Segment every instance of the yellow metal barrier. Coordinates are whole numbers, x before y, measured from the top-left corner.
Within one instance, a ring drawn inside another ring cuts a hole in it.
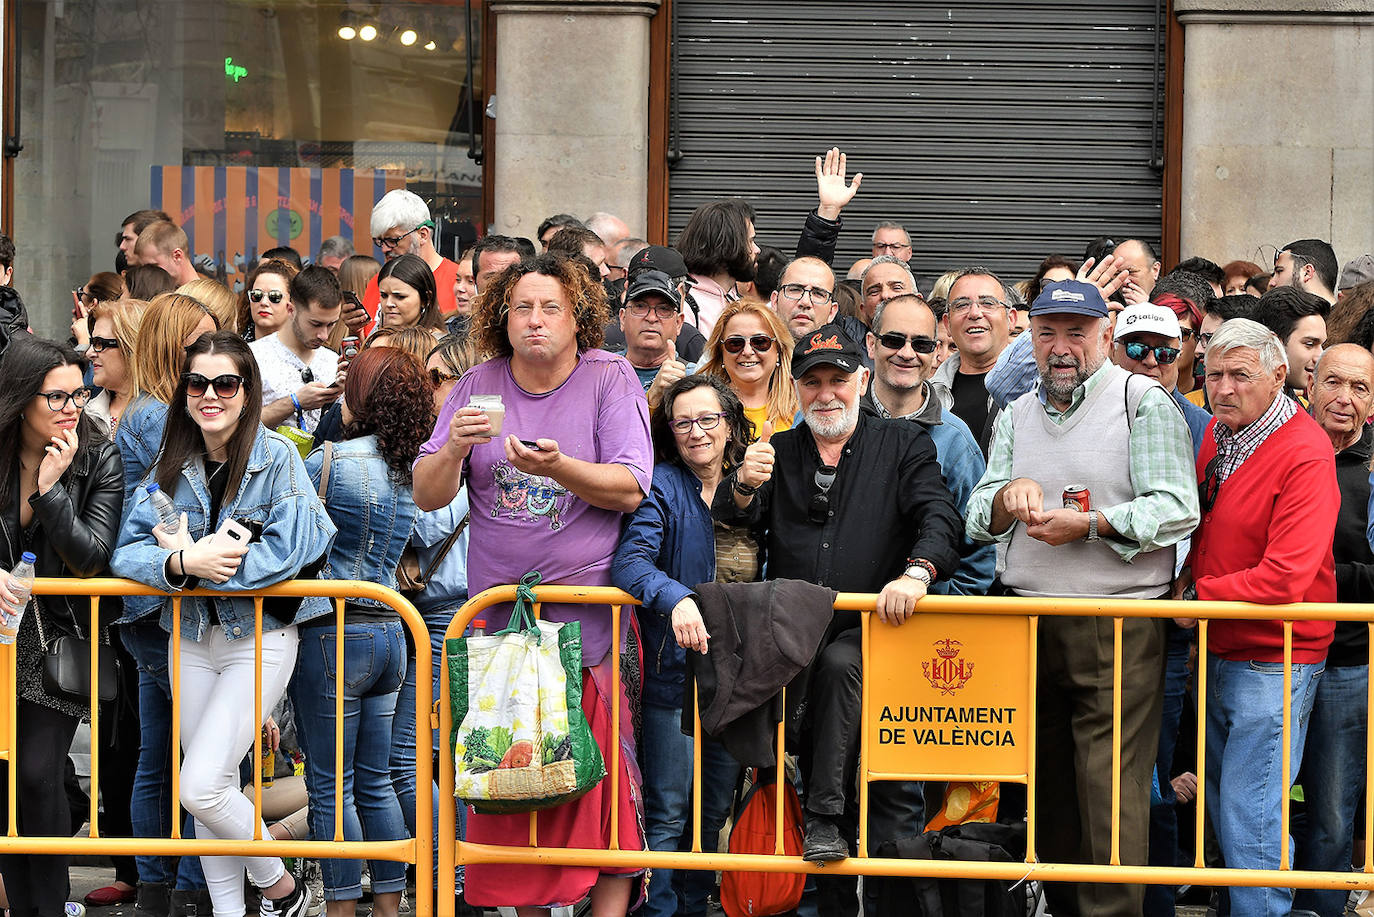
[[[1036,637],[1042,616],[1093,616],[1114,618],[1112,861],[1104,864],[1045,863],[1037,860],[1034,842],[1037,818],[1034,792],[1028,793],[1026,862],[1009,863],[877,858],[868,855],[866,834],[869,782],[876,779],[924,779],[906,774],[871,774],[866,767],[874,752],[868,741],[874,715],[868,672],[876,628],[888,628],[869,613],[862,616],[865,668],[860,751],[860,855],[832,863],[813,863],[781,854],[782,786],[778,782],[778,847],[774,855],[738,855],[701,852],[700,707],[694,711],[694,782],[692,804],[696,831],[690,852],[538,847],[538,813],[530,814],[530,844],[525,847],[485,845],[457,841],[453,757],[449,750],[452,731],[447,665],[442,667],[438,717],[440,734],[439,897],[441,915],[453,900],[455,865],[488,863],[626,867],[982,879],[1136,883],[1144,884],[1374,889],[1374,844],[1367,844],[1361,872],[1305,872],[1288,869],[1289,794],[1282,794],[1282,868],[1255,870],[1205,867],[1202,846],[1206,799],[1206,666],[1199,665],[1195,674],[1198,700],[1197,822],[1198,852],[1192,867],[1157,867],[1120,864],[1119,845],[1122,633],[1125,618],[1199,617],[1199,660],[1206,660],[1208,619],[1284,620],[1285,690],[1291,694],[1292,619],[1367,621],[1374,646],[1374,607],[1330,604],[1263,606],[1234,602],[1190,602],[928,596],[920,602],[918,615],[1011,616],[1026,622],[1028,637],[1029,754],[1024,772],[998,774],[993,778],[1035,785],[1034,714],[1036,675]],[[627,606],[638,604],[632,596],[610,587],[535,586],[537,616],[542,603],[608,605],[614,626]],[[515,586],[500,586],[475,595],[450,622],[445,639],[459,636],[482,610],[515,600]],[[872,612],[876,595],[842,592],[835,603],[836,610]],[[1283,727],[1285,785],[1292,775],[1289,757],[1290,711],[1285,704]],[[619,775],[619,717],[614,722],[608,773]],[[1368,804],[1365,815],[1365,837],[1374,839],[1374,804]],[[1367,770],[1366,800],[1374,802],[1374,767]],[[1368,754],[1374,759],[1374,729],[1370,729]],[[612,824],[616,824],[617,796],[612,794]],[[781,758],[783,736],[779,727],[776,747]],[[1374,711],[1374,679],[1370,682],[1370,709]],[[615,673],[620,672],[618,647]]]
[[[258,824],[251,840],[182,838],[178,767],[171,768],[173,815],[171,838],[108,838],[99,834],[98,794],[92,790],[88,838],[18,836],[16,812],[16,782],[11,778],[8,787],[9,836],[0,839],[0,848],[8,852],[41,854],[78,853],[112,855],[237,855],[391,860],[415,864],[417,889],[432,888],[432,794],[432,762],[429,753],[416,754],[416,838],[390,841],[344,841],[343,836],[343,780],[335,779],[334,836],[331,840],[299,841],[262,838],[262,734],[257,729],[254,744],[254,806]],[[432,666],[429,635],[424,620],[409,601],[390,589],[368,582],[333,580],[289,581],[267,589],[232,594],[254,599],[255,633],[255,722],[262,723],[262,642],[263,599],[269,597],[325,597],[335,600],[336,659],[343,660],[345,599],[364,598],[379,601],[394,610],[411,633],[416,652],[416,744],[421,750],[432,747]],[[99,598],[135,595],[165,595],[158,590],[124,579],[37,578],[34,595],[89,596],[91,634],[100,634]],[[4,747],[11,756],[16,744],[15,656],[11,651],[3,658],[10,688],[8,702],[1,703]],[[172,749],[180,750],[179,659],[183,637],[176,631],[171,641]],[[344,667],[338,664],[336,674],[336,724],[343,725]],[[174,615],[179,618],[182,598],[193,596],[226,597],[229,593],[195,589],[172,596]],[[93,789],[99,785],[100,743],[92,741],[89,778]],[[90,668],[93,695],[98,686],[100,641],[92,638]],[[425,917],[434,911],[429,894],[418,894],[414,912]],[[91,735],[100,735],[100,704],[91,703]],[[336,728],[335,773],[342,771],[342,730]]]

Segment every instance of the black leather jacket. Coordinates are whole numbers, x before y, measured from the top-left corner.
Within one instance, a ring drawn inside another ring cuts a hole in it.
[[[105,572],[117,542],[123,499],[122,462],[117,448],[101,436],[77,456],[65,476],[45,494],[30,498],[37,526],[32,544],[26,546],[19,522],[18,492],[0,511],[0,562],[6,570],[12,569],[23,552],[30,549],[37,557],[36,569],[38,577],[92,577]],[[82,596],[55,596],[43,599],[44,624],[74,634],[73,622],[81,620],[80,633],[89,631],[89,598]]]

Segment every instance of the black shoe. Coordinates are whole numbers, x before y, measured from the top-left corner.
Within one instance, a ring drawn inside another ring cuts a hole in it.
[[[171,917],[211,917],[213,912],[208,889],[174,889],[171,894]]]
[[[454,917],[482,917],[485,913],[484,909],[468,904],[460,891],[455,898],[455,904]]]
[[[137,894],[135,906],[135,914],[139,917],[169,917],[171,905],[171,886],[165,883],[152,883],[138,882],[137,887]]]
[[[308,885],[302,882],[298,882],[292,892],[286,896],[271,900],[274,917],[304,917],[311,906],[313,898]]]
[[[806,824],[803,854],[804,860],[812,862],[830,862],[844,859],[849,856],[849,846],[842,838],[836,824],[830,818],[808,813]]]

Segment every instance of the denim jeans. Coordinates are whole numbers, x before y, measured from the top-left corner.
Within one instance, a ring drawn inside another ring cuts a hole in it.
[[[740,765],[719,742],[703,740],[702,747],[701,827],[702,850],[708,852],[716,851],[720,833],[731,813],[734,791],[739,778]],[[698,870],[684,873],[683,899],[680,913],[685,917],[700,917],[708,913],[707,900],[715,886],[715,872]],[[690,782],[691,739],[687,737],[688,784],[687,811],[691,808]],[[650,749],[646,718],[646,730],[643,749]]]
[[[393,724],[389,766],[393,783],[408,830],[415,836],[416,798],[415,768],[417,752],[415,710],[417,666],[412,663],[407,666],[406,677],[398,696]],[[464,598],[453,608],[420,611],[427,625],[432,663],[432,702],[448,703],[448,699],[440,697],[440,677],[444,661],[443,642],[445,630],[463,602]],[[438,850],[438,771],[435,770],[431,788],[432,802],[432,835],[435,839],[432,859],[437,884]],[[464,838],[466,806],[460,804],[455,808],[458,838]],[[462,891],[464,867],[457,865],[455,890]],[[439,736],[437,728],[433,733],[432,754],[437,758],[439,751]]]
[[[1207,712],[1206,784],[1208,816],[1215,829],[1227,868],[1280,869],[1282,797],[1289,792],[1301,764],[1305,738],[1323,664],[1292,664],[1292,697],[1284,698],[1283,663],[1222,659],[1209,653],[1207,660],[1208,693]],[[1247,917],[1289,915],[1293,902],[1293,889],[1236,887],[1229,889],[1230,913]],[[1282,784],[1282,725],[1284,704],[1290,704],[1290,784]]]
[[[131,799],[131,822],[134,835],[140,837],[169,837],[172,814],[171,785],[171,691],[168,670],[168,634],[152,618],[144,622],[119,626],[118,633],[138,667],[138,697],[140,732],[140,748]],[[204,889],[206,885],[199,857],[136,856],[138,875],[140,882],[167,884],[183,890]],[[184,816],[183,837],[194,838],[194,820],[188,815]]]
[[[1189,676],[1188,663],[1191,650],[1192,631],[1181,628],[1171,621],[1166,623],[1166,652],[1162,718],[1156,761],[1156,769],[1162,801],[1150,809],[1149,866],[1179,866],[1177,801],[1170,779],[1183,709],[1186,702]],[[1146,886],[1143,912],[1146,917],[1172,917],[1176,911],[1176,887],[1172,885]]]
[[[345,840],[391,841],[407,837],[407,829],[392,781],[389,762],[397,697],[407,673],[407,651],[401,622],[370,622],[345,624],[343,676],[343,828]],[[336,666],[336,629],[331,625],[303,627],[296,675],[291,688],[305,764],[311,834],[314,840],[330,840],[335,836]],[[362,896],[360,859],[321,859],[326,900],[356,900]],[[405,886],[405,863],[370,860],[373,892],[378,893],[400,892]]]
[[[1306,802],[1306,821],[1296,837],[1296,869],[1342,872],[1351,869],[1354,815],[1365,784],[1365,759],[1368,665],[1327,668],[1320,680],[1308,730],[1303,766],[1303,785]],[[1341,917],[1345,911],[1347,892],[1341,889],[1297,889],[1294,908],[1310,910],[1323,917]]]

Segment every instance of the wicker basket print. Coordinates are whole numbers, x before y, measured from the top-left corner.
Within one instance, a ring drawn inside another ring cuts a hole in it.
[[[581,709],[581,624],[535,621],[530,609],[534,601],[530,575],[522,586],[509,627],[498,634],[450,639],[445,650],[449,669],[455,768],[455,795],[481,812],[498,813],[530,811],[560,804],[588,792],[605,774],[604,762]]]

